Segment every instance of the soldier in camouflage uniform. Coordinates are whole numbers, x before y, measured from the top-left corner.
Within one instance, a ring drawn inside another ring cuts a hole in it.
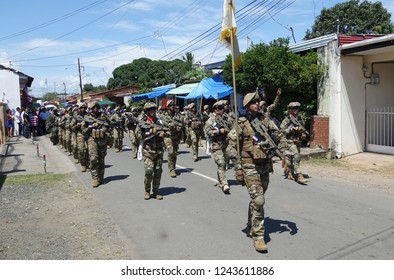
[[[84,120],[84,118],[87,114],[87,106],[85,103],[81,103],[78,111],[74,117],[74,121],[72,123],[72,129],[76,135],[76,142],[77,156],[80,164],[80,168],[81,172],[83,172],[90,171],[89,164],[89,158],[87,142],[84,135],[82,133],[82,124]]]
[[[276,108],[279,103],[280,98],[281,94],[281,88],[278,88],[274,102],[271,105],[267,106],[267,101],[264,100],[260,101],[259,105],[260,109],[260,113],[265,114],[267,114],[268,117],[270,117],[270,113]]]
[[[125,117],[122,113],[119,107],[116,107],[115,110],[114,114],[110,117],[110,121],[113,125],[113,131],[114,147],[116,150],[116,152],[122,152],[124,134],[125,124]]]
[[[187,112],[187,126],[188,134],[190,135],[190,139],[193,156],[193,160],[196,162],[198,160],[199,140],[202,136],[203,132],[203,122],[202,117],[197,111],[195,107],[195,103],[190,103],[188,106],[189,110]]]
[[[236,142],[230,139],[226,148],[225,153],[226,170],[230,168],[230,161],[232,161],[235,165],[237,155],[237,151]],[[226,123],[228,127],[234,127],[235,117],[235,113],[230,110],[229,104],[228,100],[222,100],[224,107],[223,119]]]
[[[72,152],[74,159],[74,163],[79,163],[79,159],[77,141],[77,131],[73,129],[76,121],[75,117],[78,115],[79,108],[78,107],[74,107],[72,111],[72,117],[70,121],[71,138],[71,142]]]
[[[111,131],[107,117],[100,112],[100,106],[96,101],[92,107],[92,112],[85,118],[81,125],[82,133],[87,141],[90,164],[91,171],[91,175],[93,180],[92,184],[93,188],[95,188],[104,183],[105,159],[107,152],[107,145],[112,146],[112,138]]]
[[[71,130],[70,123],[72,119],[72,109],[71,107],[67,109],[65,114],[64,117],[64,128],[65,132],[64,145],[65,150],[67,151],[69,156],[72,155],[72,145],[71,138],[72,134]]]
[[[224,105],[222,101],[218,101],[213,105],[214,113],[210,117],[205,124],[204,130],[207,137],[209,137],[211,142],[211,148],[214,160],[217,166],[217,176],[218,182],[217,184],[222,190],[225,194],[230,194],[230,189],[226,175],[226,170],[225,153],[228,143],[227,135],[231,128],[232,127],[228,127],[223,118],[224,110]]]
[[[175,112],[174,103],[173,99],[167,102],[167,109],[163,115],[162,118],[163,123],[170,129],[169,135],[164,138],[164,141],[167,152],[168,158],[168,167],[170,171],[170,176],[174,178],[177,176],[175,169],[176,169],[177,152],[179,148],[179,144],[181,139],[181,132],[183,124],[180,114]]]
[[[305,128],[305,123],[303,119],[298,115],[299,111],[300,103],[298,102],[292,102],[288,104],[289,115],[284,118],[281,124],[280,128],[281,130],[288,140],[289,148],[285,153],[285,177],[290,180],[294,180],[301,184],[307,184],[307,181],[304,177],[300,168],[300,162],[301,158],[300,154],[301,144],[303,140],[307,140],[309,133]]]
[[[49,115],[45,123],[47,133],[48,131],[51,142],[54,144],[52,145],[57,145],[59,142],[59,136],[58,134],[59,130],[58,125],[58,110],[56,107],[54,110],[53,108],[52,114]]]
[[[147,102],[144,106],[145,115],[141,115],[142,119],[141,120],[146,123],[144,124],[139,123],[136,129],[137,136],[142,142],[144,161],[145,176],[144,181],[144,189],[145,187],[144,199],[146,200],[150,199],[151,190],[153,192],[153,197],[159,200],[164,199],[159,190],[161,180],[163,156],[164,150],[164,137],[166,136],[166,132],[161,129],[162,123],[156,114],[157,107],[155,103],[151,102]]]
[[[248,217],[247,235],[252,238],[255,249],[260,252],[268,251],[264,239],[264,214],[265,194],[267,190],[269,182],[269,173],[273,172],[272,151],[272,147],[267,140],[269,135],[273,139],[280,143],[279,148],[284,151],[287,142],[284,136],[270,119],[263,115],[259,114],[259,95],[255,92],[251,92],[244,97],[243,104],[247,111],[245,116],[240,117],[238,122],[239,126],[240,150],[241,161],[235,167],[237,180],[246,185],[248,191],[251,199],[249,206]],[[234,129],[229,133],[229,137],[235,137]],[[264,134],[260,133],[264,127],[268,135]]]
[[[132,158],[135,159],[137,158],[137,153],[139,144],[139,140],[136,136],[135,132],[136,130],[137,124],[133,119],[137,120],[138,119],[141,112],[140,108],[133,107],[130,112],[125,116],[130,115],[131,118],[126,117],[125,124],[126,129],[127,127],[129,138],[130,138],[132,153]]]

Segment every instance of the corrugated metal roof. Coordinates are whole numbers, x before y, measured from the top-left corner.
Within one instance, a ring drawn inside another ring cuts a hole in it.
[[[340,45],[344,45],[356,42],[363,41],[368,39],[372,39],[384,36],[382,35],[367,35],[363,34],[361,35],[339,35],[339,43]]]
[[[355,48],[365,46],[377,44],[385,42],[393,41],[394,39],[394,34],[390,34],[388,35],[387,35],[375,38],[365,40],[356,42],[341,46],[342,51],[343,50]]]
[[[328,45],[328,43],[333,42],[331,41],[337,40],[337,36],[335,33],[331,34],[308,40],[293,44],[289,46],[289,50],[295,53],[296,53],[309,50],[314,49]]]

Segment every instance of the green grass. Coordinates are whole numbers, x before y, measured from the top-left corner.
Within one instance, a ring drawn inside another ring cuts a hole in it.
[[[25,186],[23,185],[50,185],[54,183],[55,182],[63,181],[64,180],[70,176],[69,174],[52,174],[46,173],[48,174],[37,174],[27,175],[7,176],[1,175],[0,178],[0,185]]]
[[[318,158],[311,158],[307,160],[301,160],[301,164],[310,165],[328,166],[335,167],[341,167],[343,166],[343,162],[340,160],[336,159]]]

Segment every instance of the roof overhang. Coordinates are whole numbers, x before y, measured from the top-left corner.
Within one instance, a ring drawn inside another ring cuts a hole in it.
[[[389,53],[394,53],[394,34],[384,36],[380,37],[366,40],[353,43],[344,45],[340,47],[340,51],[341,55],[373,55]]]

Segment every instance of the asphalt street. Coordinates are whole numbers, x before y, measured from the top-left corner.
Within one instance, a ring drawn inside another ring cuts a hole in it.
[[[114,149],[109,149],[106,159],[105,184],[95,189],[91,188],[91,174],[77,171],[87,186],[103,204],[133,246],[133,254],[136,259],[159,260],[237,260],[260,259],[281,260],[298,259],[302,260],[329,259],[394,260],[394,196],[374,189],[362,189],[351,183],[341,183],[321,174],[314,174],[304,170],[309,177],[310,182],[306,187],[283,178],[283,173],[279,163],[275,163],[275,171],[270,178],[270,184],[266,194],[265,219],[266,232],[265,239],[268,245],[268,253],[262,254],[255,251],[251,239],[246,237],[244,230],[246,225],[249,196],[245,188],[238,184],[234,177],[233,169],[227,172],[232,194],[226,195],[216,186],[216,166],[211,158],[205,155],[204,149],[200,148],[200,161],[193,162],[190,150],[181,143],[177,164],[178,178],[170,178],[166,160],[164,162],[160,189],[165,198],[161,201],[153,199],[144,201],[144,175],[143,162],[132,158],[129,142],[126,136],[123,153],[115,153]]]

